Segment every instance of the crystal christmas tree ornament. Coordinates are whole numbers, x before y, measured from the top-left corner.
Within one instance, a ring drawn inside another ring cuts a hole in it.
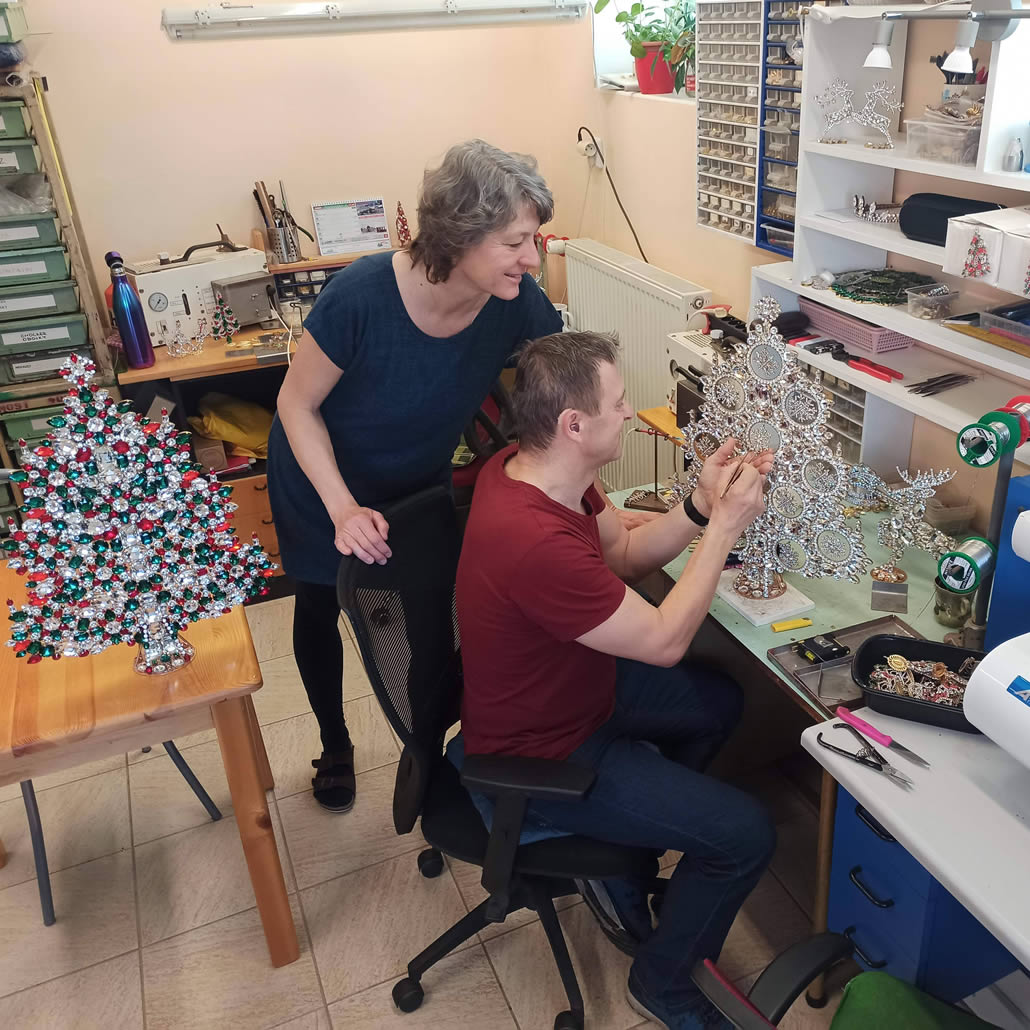
[[[232,342],[232,338],[240,332],[240,326],[231,308],[225,301],[223,297],[220,293],[216,295],[216,309],[212,319],[211,335],[216,339],[223,338],[228,345]]]
[[[193,657],[194,648],[180,635],[190,623],[222,614],[253,596],[268,593],[267,583],[275,568],[256,542],[241,545],[227,521],[235,508],[214,476],[202,476],[191,460],[189,434],[179,432],[163,411],[159,421],[148,421],[91,384],[96,368],[89,360],[73,354],[60,370],[71,388],[64,401],[64,413],[49,420],[53,430],[44,443],[23,452],[23,469],[10,477],[23,488],[22,527],[10,522],[10,538],[3,543],[11,568],[27,579],[27,605],[8,604],[12,635],[8,645],[29,662],[95,654],[117,643],[137,644],[135,667],[140,673],[161,674],[182,666]]]
[[[861,529],[843,515],[849,467],[828,444],[827,403],[824,391],[801,371],[795,354],[772,324],[780,310],[772,298],[762,298],[757,305],[757,319],[750,324],[747,344],[730,358],[719,360],[703,381],[706,402],[681,431],[696,457],[684,482],[673,489],[680,498],[695,489],[703,461],[724,440],[733,436],[744,450],[775,450],[775,464],[767,479],[766,509],[743,534],[735,549],[744,562],[733,587],[744,597],[775,598],[785,591],[782,572],[797,572],[807,577],[830,576],[855,580],[872,564],[865,553]]]

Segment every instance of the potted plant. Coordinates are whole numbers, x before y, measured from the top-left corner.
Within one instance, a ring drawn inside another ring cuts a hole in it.
[[[695,50],[695,19],[694,0],[679,0],[675,4],[659,9],[635,1],[628,11],[619,10],[617,3],[615,20],[623,26],[623,34],[630,46],[630,51],[635,60],[636,75],[641,92],[647,94],[663,94],[683,91],[688,72],[692,66]],[[595,15],[604,10],[612,0],[596,0],[594,9]]]

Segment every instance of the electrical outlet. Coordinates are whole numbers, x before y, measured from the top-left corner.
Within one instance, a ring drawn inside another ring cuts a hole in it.
[[[584,135],[582,139],[577,142],[577,151],[594,167],[600,169],[604,169],[604,161],[602,157],[603,149],[603,141],[597,137],[595,145],[594,140],[588,135]]]

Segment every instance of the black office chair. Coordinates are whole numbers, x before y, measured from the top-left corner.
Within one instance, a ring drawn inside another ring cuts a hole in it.
[[[503,922],[510,913],[526,907],[538,912],[569,1000],[569,1009],[556,1015],[554,1030],[584,1030],[584,1003],[552,899],[576,893],[575,882],[631,875],[650,878],[655,868],[654,851],[616,845],[581,836],[564,836],[519,846],[521,827],[528,800],[541,798],[575,803],[586,795],[595,777],[593,770],[561,761],[501,756],[467,756],[461,777],[443,753],[445,732],[458,720],[463,686],[454,590],[460,543],[455,509],[447,490],[437,486],[382,510],[390,526],[391,559],[384,565],[366,565],[353,557],[342,560],[338,580],[339,603],[350,619],[370,683],[385,714],[403,744],[393,799],[394,825],[399,834],[410,833],[420,816],[422,833],[431,847],[417,856],[422,875],[434,878],[444,870],[442,853],[483,867],[482,883],[490,896],[408,963],[408,976],[394,985],[393,1000],[403,1012],[415,1011],[425,999],[420,980],[429,968],[491,922]],[[493,796],[496,805],[492,831],[488,832],[465,787]]]

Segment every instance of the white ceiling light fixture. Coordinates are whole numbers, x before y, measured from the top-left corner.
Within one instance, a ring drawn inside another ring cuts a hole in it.
[[[575,21],[585,16],[587,4],[578,0],[345,0],[338,3],[313,2],[258,4],[223,3],[216,6],[165,8],[162,13],[162,26],[173,41],[334,33],[554,21]]]
[[[965,74],[971,74],[973,70],[972,57],[969,49],[975,44],[980,28],[976,21],[969,20],[960,22],[957,32],[955,46],[942,65],[943,71]]]
[[[882,19],[877,30],[876,40],[865,60],[864,67],[889,69],[893,66],[889,49],[891,43],[894,29],[893,23]]]

